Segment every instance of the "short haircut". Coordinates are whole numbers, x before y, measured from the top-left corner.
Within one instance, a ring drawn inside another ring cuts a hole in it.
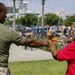
[[[1,7],[6,6],[4,4],[0,2],[0,12],[4,11],[3,10],[3,8]]]

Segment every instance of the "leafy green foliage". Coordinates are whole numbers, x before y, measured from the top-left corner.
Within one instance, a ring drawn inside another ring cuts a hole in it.
[[[7,20],[3,23],[6,25],[12,25],[12,22],[14,21],[10,20],[10,17],[9,17],[5,19]]]
[[[58,25],[59,17],[57,15],[52,13],[49,13],[45,15],[45,24],[52,25]],[[62,18],[60,18],[60,24],[62,22]]]
[[[35,14],[25,14],[25,16],[21,17],[16,19],[16,24],[20,24],[23,25],[28,26],[31,27],[29,26],[34,26],[38,24],[38,16],[35,16]],[[50,25],[58,25],[59,19],[59,18],[56,14],[50,13],[48,13],[44,15],[44,24],[47,25],[47,24]],[[75,22],[75,14],[71,15],[67,15],[66,18],[67,19],[64,19],[60,18],[60,25],[64,25],[62,24],[70,26],[72,23],[73,22]],[[5,24],[10,25],[12,25],[13,20],[13,16],[10,16],[6,18]],[[39,25],[41,25],[42,21],[42,17],[39,17]]]
[[[71,22],[75,22],[75,13],[74,15],[68,16],[67,15],[65,21],[64,19],[64,24],[68,26],[69,26],[73,23]]]
[[[29,26],[33,25],[36,25],[38,20],[37,16],[36,16],[33,14],[26,14],[25,16],[21,17],[21,18],[16,20],[17,22],[15,23],[19,23],[23,25],[31,27]]]

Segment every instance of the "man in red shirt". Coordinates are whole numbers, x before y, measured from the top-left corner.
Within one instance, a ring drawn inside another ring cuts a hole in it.
[[[59,61],[67,61],[68,67],[67,68],[66,75],[75,75],[75,29],[74,27],[72,34],[72,40],[74,40],[65,46],[65,47],[58,51],[54,45],[52,40],[53,36],[53,34],[50,30],[47,35],[48,35],[48,39],[50,50],[54,58]]]

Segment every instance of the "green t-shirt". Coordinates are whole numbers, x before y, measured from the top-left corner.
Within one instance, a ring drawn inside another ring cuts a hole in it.
[[[8,61],[9,53],[10,45],[13,43],[17,45],[24,45],[25,38],[19,35],[19,33],[17,33],[17,32],[6,27],[2,24],[0,24],[0,67],[8,67]]]

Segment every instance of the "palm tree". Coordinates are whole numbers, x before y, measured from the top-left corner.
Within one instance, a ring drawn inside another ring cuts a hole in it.
[[[13,28],[15,31],[15,1],[17,0],[13,0]]]
[[[44,25],[44,10],[45,0],[42,0],[42,28]]]

